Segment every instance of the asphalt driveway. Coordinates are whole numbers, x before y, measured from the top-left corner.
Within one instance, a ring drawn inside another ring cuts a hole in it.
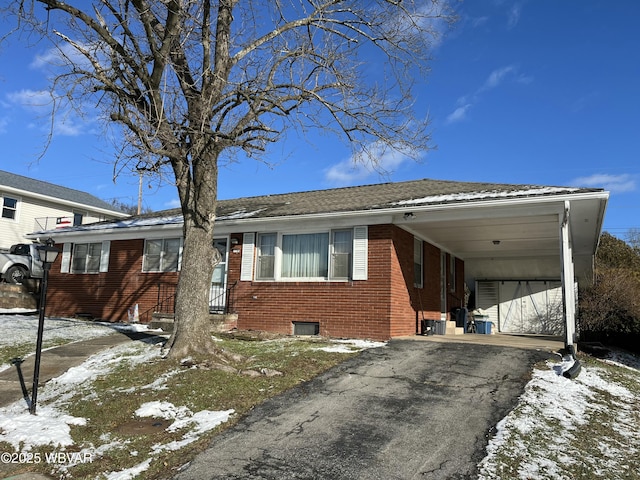
[[[484,450],[497,422],[512,409],[528,380],[534,363],[549,357],[551,353],[501,346],[428,342],[416,340],[393,340],[386,347],[369,350],[309,382],[258,406],[236,426],[215,438],[209,449],[201,454],[176,478],[180,480],[195,479],[310,479],[476,479],[476,465],[485,455]]]

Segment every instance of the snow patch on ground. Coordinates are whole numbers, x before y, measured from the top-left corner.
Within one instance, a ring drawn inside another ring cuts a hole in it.
[[[354,353],[365,349],[374,348],[378,348],[386,346],[387,342],[377,342],[365,340],[351,339],[346,339],[344,340],[334,340],[332,341],[338,345],[333,345],[314,349],[316,350],[335,353]]]
[[[38,415],[32,415],[24,408],[24,403],[20,401],[21,407],[6,411],[0,411],[0,440],[7,442],[13,446],[16,451],[30,451],[34,446],[43,445],[51,445],[57,447],[63,447],[73,445],[73,441],[70,434],[70,425],[86,425],[86,419],[67,415],[58,409],[47,405],[37,410]]]
[[[562,376],[568,362],[556,363],[549,362],[546,369],[536,369],[516,408],[497,424],[497,434],[491,439],[487,447],[487,455],[479,465],[479,480],[499,480],[503,478],[512,478],[532,480],[545,479],[572,480],[569,468],[577,466],[577,461],[599,474],[599,478],[624,478],[625,459],[640,454],[640,440],[637,435],[640,419],[637,413],[638,401],[637,394],[618,382],[605,370],[596,366],[583,367],[580,373],[573,381]],[[593,459],[574,441],[581,428],[590,428],[589,424],[600,425],[606,421],[608,435],[597,438],[598,444],[591,448],[600,450],[601,456]],[[615,354],[614,358],[625,362],[626,367],[636,371],[637,357]],[[630,377],[640,384],[640,375]],[[532,449],[527,447],[532,443],[541,448]]]

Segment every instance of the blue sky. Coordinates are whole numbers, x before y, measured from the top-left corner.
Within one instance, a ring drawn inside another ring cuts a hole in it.
[[[604,229],[620,237],[631,228],[640,228],[640,158],[640,2],[633,0],[472,0],[455,4],[460,20],[434,49],[430,76],[417,80],[417,115],[430,115],[432,142],[437,148],[427,153],[420,163],[394,155],[383,160],[391,174],[385,177],[350,164],[349,149],[337,139],[317,132],[303,141],[291,134],[270,149],[268,159],[272,167],[248,159],[221,169],[218,196],[226,198],[425,178],[504,183],[606,188],[611,193]],[[37,159],[46,139],[48,116],[35,100],[48,84],[41,64],[47,53],[46,44],[31,46],[14,38],[0,46],[0,169],[85,191],[107,200],[114,198],[129,204],[137,204],[138,177],[122,176],[113,183],[113,151],[90,114],[83,118],[74,115],[58,123],[55,137],[42,159]],[[143,204],[156,211],[177,206],[176,188],[168,185],[160,189],[144,187]]]

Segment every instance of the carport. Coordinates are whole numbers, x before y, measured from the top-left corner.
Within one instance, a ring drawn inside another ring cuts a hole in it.
[[[481,194],[454,202],[447,199],[438,204],[422,204],[419,199],[405,205],[413,208],[396,216],[394,222],[464,261],[466,282],[476,300],[473,306],[485,308],[496,325],[502,327],[508,319],[504,307],[500,310],[500,299],[488,297],[482,286],[506,282],[548,284],[550,289],[559,288],[563,331],[566,347],[576,342],[575,314],[576,296],[575,284],[588,284],[593,281],[594,261],[609,194],[601,189],[532,188],[528,191],[503,195]]]

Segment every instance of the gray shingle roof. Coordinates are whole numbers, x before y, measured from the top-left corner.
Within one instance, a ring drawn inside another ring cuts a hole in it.
[[[121,213],[110,204],[88,193],[19,175],[0,170],[0,187],[5,186],[28,192],[75,203],[95,208]]]
[[[578,192],[597,191],[603,190],[566,187],[556,187],[529,185],[519,185],[422,179],[420,180],[359,186],[302,192],[250,197],[220,201],[217,214],[220,219],[243,215],[247,217],[256,218],[344,212],[406,207],[413,205],[428,205],[452,203],[464,201],[480,201],[490,198],[515,198]]]
[[[217,211],[217,221],[285,217],[293,217],[303,215],[337,214],[341,213],[401,208],[407,209],[413,206],[436,205],[477,201],[521,198],[591,192],[602,192],[604,189],[595,189],[467,182],[460,182],[425,179],[413,181],[378,184],[301,192],[239,198],[219,201]],[[65,232],[144,227],[156,225],[182,224],[181,209],[172,209],[135,216],[120,220],[98,222],[91,224],[65,228]]]
[[[422,179],[422,180],[377,184],[320,190],[219,200],[217,214],[218,220],[225,220],[245,218],[262,218],[360,211],[374,211],[378,209],[399,208],[415,205],[432,205],[452,203],[464,201],[480,201],[488,199],[511,198],[520,198],[565,193],[603,191],[602,189],[587,189],[583,188],[467,182]],[[180,209],[161,211],[135,218],[169,217],[181,214]]]

